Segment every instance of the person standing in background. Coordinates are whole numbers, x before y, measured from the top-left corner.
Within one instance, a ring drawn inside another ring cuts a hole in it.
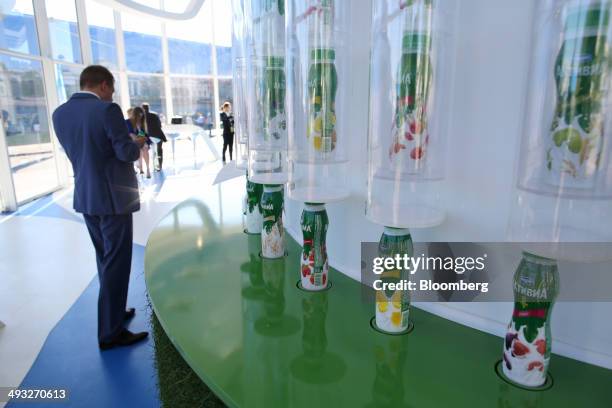
[[[233,115],[231,111],[231,104],[226,101],[222,107],[222,111],[220,115],[221,120],[223,129],[223,148],[222,153],[223,163],[226,163],[226,158],[225,154],[228,147],[229,147],[230,162],[233,158],[233,150],[234,128],[234,120]]]
[[[149,160],[150,160],[149,153],[149,147],[152,143],[145,131],[145,111],[140,107],[136,107],[128,109],[128,119],[126,119],[126,124],[131,137],[135,137],[133,138],[140,137],[145,138],[146,142],[141,149],[141,155],[138,161],[138,167],[141,175],[143,173],[143,159],[145,163],[147,171],[146,177],[151,179]]]
[[[162,144],[168,141],[162,129],[162,124],[159,116],[156,112],[150,111],[150,107],[148,103],[143,103],[142,108],[145,113],[145,130],[149,137],[155,138],[160,140],[156,142],[157,147],[157,165],[155,169],[157,171],[161,171],[163,162],[163,149]]]
[[[148,332],[133,333],[125,328],[126,321],[135,315],[135,309],[126,309],[133,243],[133,221],[132,214],[140,209],[138,182],[135,175],[133,164],[140,156],[140,151],[145,142],[144,138],[133,139],[129,135],[121,108],[112,101],[115,81],[111,72],[103,66],[93,65],[84,69],[80,76],[80,91],[72,95],[70,99],[55,110],[52,117],[55,132],[72,165],[74,176],[74,190],[73,205],[75,212],[82,213],[95,249],[100,288],[98,300],[98,341],[100,349],[104,350],[120,346],[127,346],[147,338]]]

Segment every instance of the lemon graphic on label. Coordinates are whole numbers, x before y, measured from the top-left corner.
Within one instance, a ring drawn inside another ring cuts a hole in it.
[[[313,127],[315,132],[320,133],[321,133],[323,126],[323,122],[321,117],[317,117],[314,121],[314,125]]]
[[[315,150],[320,151],[322,146],[322,140],[321,136],[317,136],[319,135],[315,136],[314,137],[314,146]]]
[[[386,301],[382,302],[377,302],[377,305],[379,312],[384,313],[388,310],[388,302]]]
[[[401,324],[401,313],[399,312],[393,312],[391,316],[391,321],[393,325],[398,326]]]

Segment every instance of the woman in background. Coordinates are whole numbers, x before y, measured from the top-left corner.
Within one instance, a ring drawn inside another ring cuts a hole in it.
[[[233,152],[234,126],[234,120],[233,115],[231,111],[231,104],[226,101],[222,107],[222,111],[220,115],[223,129],[223,155],[222,153],[223,163],[226,163],[225,153],[228,146],[229,146],[230,161],[232,160]]]
[[[146,177],[151,179],[149,160],[149,147],[152,143],[149,139],[145,129],[145,111],[140,107],[136,107],[128,109],[128,118],[126,122],[130,135],[135,138],[140,137],[146,138],[146,142],[141,149],[138,167],[141,175],[143,172],[143,168],[142,164],[143,158],[146,165],[147,172]]]

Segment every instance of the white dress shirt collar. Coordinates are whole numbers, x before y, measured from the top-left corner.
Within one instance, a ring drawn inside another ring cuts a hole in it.
[[[100,99],[100,98],[96,93],[89,91],[85,90],[81,90],[75,93],[81,93],[90,94],[96,96],[96,98]]]

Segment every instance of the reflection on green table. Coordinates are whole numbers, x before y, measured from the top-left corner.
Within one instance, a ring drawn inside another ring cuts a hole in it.
[[[288,257],[278,260],[263,260],[259,257],[260,238],[242,233],[242,225],[225,222],[206,208],[205,201],[190,200],[169,213],[152,234],[147,247],[145,262],[146,281],[154,310],[173,344],[201,379],[229,406],[250,407],[549,407],[612,407],[612,371],[581,363],[555,355],[550,364],[555,383],[552,389],[542,392],[524,391],[507,384],[495,375],[494,365],[502,353],[502,339],[471,329],[417,309],[411,311],[415,330],[407,336],[390,336],[374,331],[369,323],[374,311],[373,305],[362,302],[361,285],[332,269],[330,279],[334,287],[325,292],[309,293],[298,290],[300,246],[287,235]]]

